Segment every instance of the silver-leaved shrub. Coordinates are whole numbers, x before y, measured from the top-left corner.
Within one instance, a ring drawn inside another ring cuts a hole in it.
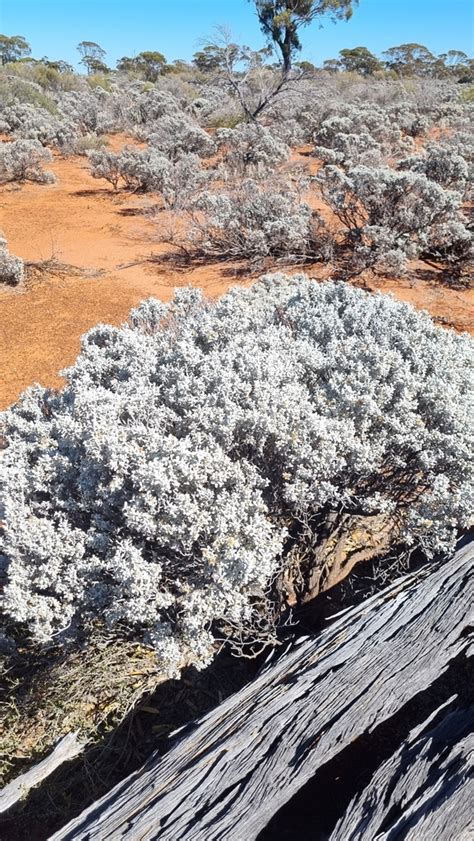
[[[92,177],[106,179],[116,191],[121,184],[128,190],[135,192],[156,192],[161,193],[165,207],[176,209],[183,207],[208,180],[208,175],[202,168],[198,156],[194,154],[183,154],[174,161],[171,160],[155,148],[142,149],[126,146],[118,153],[102,149],[89,151],[88,156]]]
[[[25,267],[23,259],[10,253],[8,247],[7,241],[0,231],[0,283],[4,283],[8,285],[16,285],[22,282],[25,278]]]
[[[250,288],[235,288],[213,303],[192,289],[179,291],[168,306],[151,299],[132,312],[129,323],[121,328],[99,325],[83,337],[82,350],[61,393],[33,387],[0,420],[5,445],[0,458],[0,482],[4,527],[0,548],[7,576],[4,608],[9,622],[26,629],[39,641],[75,636],[88,622],[102,623],[152,644],[171,674],[189,660],[201,668],[213,657],[217,639],[232,633],[250,633],[261,622],[267,594],[284,561],[288,530],[296,519],[331,511],[389,514],[398,520],[397,540],[430,553],[452,551],[457,530],[467,525],[473,505],[472,368],[474,345],[470,337],[436,327],[428,316],[382,295],[372,295],[344,284],[314,282],[303,276],[278,275],[264,277]]]
[[[317,259],[328,258],[331,247],[330,237],[320,216],[305,203],[286,185],[270,185],[270,189],[262,189],[258,182],[246,178],[235,190],[224,193],[203,192],[198,196],[190,213],[191,223],[180,244],[189,255],[217,259],[245,259],[255,261],[270,257],[287,261],[301,262],[307,259]]]
[[[446,189],[423,173],[409,170],[395,171],[388,167],[375,168],[360,165],[346,171],[337,166],[330,165],[323,168],[317,176],[327,203],[345,227],[345,234],[353,249],[354,263],[362,267],[376,266],[397,274],[403,271],[408,261],[425,253],[443,254],[460,250],[462,263],[467,259],[465,252],[470,248],[472,236],[467,225],[468,220],[461,211],[462,194],[458,192]]]
[[[205,131],[188,117],[167,115],[151,125],[147,124],[147,131],[140,134],[147,139],[149,144],[172,161],[176,161],[184,154],[193,154],[203,158],[211,156],[215,150],[213,141]]]
[[[233,178],[240,179],[244,177],[263,178],[276,169],[276,167],[288,159],[291,150],[286,144],[272,134],[269,129],[254,123],[241,123],[235,129],[225,128],[218,129],[216,133],[216,140],[222,154],[222,162],[221,171],[224,179]]]
[[[9,142],[0,142],[0,183],[19,181],[31,181],[50,184],[55,182],[55,175],[51,172],[42,169],[43,162],[52,162],[52,152],[36,140],[16,140]]]
[[[446,189],[452,189],[464,194],[469,176],[469,168],[467,160],[460,154],[439,144],[431,144],[427,146],[424,154],[411,156],[400,161],[398,166],[399,170],[410,170],[414,172],[422,173]]]

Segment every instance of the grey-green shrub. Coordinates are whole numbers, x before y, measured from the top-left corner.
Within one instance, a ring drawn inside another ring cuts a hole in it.
[[[54,183],[56,179],[53,173],[43,169],[43,163],[52,161],[52,153],[37,140],[16,140],[9,142],[0,142],[0,183],[19,181],[31,181],[49,184]]]
[[[196,290],[181,290],[169,306],[150,299],[131,313],[129,324],[119,328],[99,325],[83,337],[82,350],[60,393],[32,387],[0,420],[5,445],[0,458],[0,499],[5,527],[0,546],[6,577],[4,608],[8,624],[40,641],[75,639],[82,628],[96,622],[154,645],[165,667],[174,672],[184,660],[202,667],[213,657],[216,640],[234,632],[250,634],[272,618],[266,614],[266,597],[284,562],[288,528],[298,519],[334,511],[388,515],[397,522],[396,540],[409,547],[421,546],[427,554],[452,552],[458,530],[468,525],[473,506],[472,339],[435,326],[427,315],[385,296],[370,294],[343,284],[313,282],[304,276],[266,276],[250,288],[235,288],[213,303]]]
[[[9,252],[7,242],[0,231],[0,283],[4,283],[8,285],[17,285],[25,279],[25,267],[23,259],[17,256],[13,255]]]

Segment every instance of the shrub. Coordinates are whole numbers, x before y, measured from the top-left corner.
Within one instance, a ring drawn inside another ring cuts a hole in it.
[[[91,175],[95,178],[103,178],[111,183],[114,189],[117,189],[121,181],[126,189],[134,191],[161,193],[166,208],[180,208],[186,205],[199,188],[206,182],[208,176],[201,168],[199,158],[194,154],[183,155],[174,163],[154,149],[138,149],[131,147],[126,147],[118,154],[107,151],[93,151],[88,154],[91,167]]]
[[[205,93],[192,101],[187,110],[195,116],[199,121],[201,125],[217,128],[234,128],[243,120],[242,110],[238,102],[221,88],[208,85],[205,89]]]
[[[332,136],[330,146],[318,145],[314,147],[313,154],[325,163],[336,164],[349,168],[358,164],[378,166],[383,164],[382,149],[370,134],[364,133],[359,134],[339,133]],[[318,143],[318,134],[314,138]]]
[[[172,164],[162,165],[162,178],[159,189],[166,208],[176,210],[187,208],[197,194],[209,180],[210,174],[202,169],[199,158],[194,154],[184,154]]]
[[[72,143],[77,132],[71,121],[61,119],[51,114],[43,108],[30,104],[15,104],[2,110],[0,117],[4,130],[21,139],[34,140],[61,148],[68,148]]]
[[[465,103],[469,104],[474,103],[474,83],[469,86],[461,92],[461,100]]]
[[[57,114],[57,108],[53,100],[45,94],[40,85],[33,82],[11,76],[0,79],[0,95],[2,102],[8,105],[17,104],[30,104],[34,106],[38,106],[53,115]]]
[[[94,149],[86,152],[90,166],[90,172],[93,178],[106,180],[111,184],[114,190],[117,190],[121,178],[120,163],[120,155],[104,149],[98,150]]]
[[[206,192],[199,197],[194,206],[191,225],[187,235],[188,248],[191,255],[222,259],[237,259],[260,260],[267,257],[289,261],[298,261],[328,257],[327,249],[329,244],[321,218],[307,205],[299,201],[296,195],[289,190],[287,186],[264,190],[255,182],[248,180],[232,192],[219,194]]]
[[[335,139],[343,135],[360,135],[365,138],[366,144],[368,137],[387,152],[397,148],[402,141],[402,134],[397,122],[391,119],[386,110],[371,103],[366,105],[349,105],[337,104],[335,113],[331,114],[318,124],[314,131],[313,138],[316,145],[328,148],[335,148]]]
[[[398,166],[399,170],[407,170],[424,174],[428,178],[445,188],[457,190],[462,193],[466,188],[469,172],[468,164],[462,155],[450,149],[437,144],[431,144],[426,147],[425,154],[408,157],[399,162]]]
[[[39,141],[31,140],[18,140],[16,141],[0,143],[0,183],[15,181],[32,181],[42,183],[54,183],[56,179],[53,173],[42,170],[42,163],[52,161],[52,155],[49,149],[44,148]]]
[[[75,154],[80,155],[87,156],[89,152],[94,151],[101,150],[105,147],[107,142],[105,138],[94,133],[79,136],[73,145],[73,150]]]
[[[290,118],[277,123],[271,127],[271,132],[274,138],[289,147],[296,147],[304,144],[306,140],[305,131],[295,118]]]
[[[149,144],[171,160],[175,161],[185,153],[191,153],[204,158],[209,157],[216,150],[213,141],[203,129],[189,120],[179,116],[165,116],[158,122],[151,126],[147,138]]]
[[[173,95],[159,90],[153,87],[152,90],[141,93],[133,100],[126,111],[127,121],[130,126],[139,126],[153,123],[167,116],[176,115],[182,113],[178,101]],[[144,88],[140,84],[140,92]]]
[[[155,150],[147,149],[140,149],[126,145],[118,154],[107,151],[93,151],[88,155],[91,166],[91,175],[96,178],[103,178],[109,181],[116,190],[122,178],[126,189],[139,192],[158,191],[162,182],[163,169],[169,169],[169,160]]]
[[[16,285],[22,282],[25,277],[25,272],[24,261],[20,258],[9,253],[6,241],[0,232],[0,283],[5,283],[9,285]]]
[[[283,142],[275,138],[269,130],[259,125],[251,123],[241,123],[234,129],[218,129],[216,133],[217,142],[223,153],[223,172],[233,177],[262,177],[273,171],[277,166],[288,158],[290,150]]]
[[[461,194],[446,190],[423,174],[409,171],[396,172],[387,167],[371,168],[359,165],[346,173],[334,166],[328,166],[317,176],[326,200],[336,215],[345,224],[347,241],[354,247],[355,264],[362,267],[378,265],[397,273],[403,269],[408,259],[417,257],[425,252],[434,253],[441,248],[445,251],[461,241],[469,242],[470,237],[465,218],[460,211]]]
[[[78,92],[63,92],[60,99],[60,105],[63,111],[74,125],[76,134],[88,134],[93,132],[100,134],[109,131],[114,131],[118,127],[108,108],[110,96],[101,88],[97,88],[93,91],[85,90]]]
[[[0,431],[5,440],[0,469],[5,527],[0,546],[7,575],[4,610],[20,639],[26,627],[37,641],[74,639],[91,621],[152,644],[171,673],[190,659],[202,668],[212,656],[217,638],[258,632],[272,621],[267,598],[273,579],[284,568],[288,529],[307,518],[336,522],[340,513],[386,514],[395,524],[393,541],[429,552],[452,552],[458,529],[467,526],[472,509],[473,467],[471,405],[473,346],[471,338],[435,327],[428,316],[382,295],[371,295],[346,284],[319,284],[304,277],[265,276],[251,288],[236,288],[215,302],[205,301],[197,290],[179,291],[169,306],[150,299],[131,313],[128,327],[97,326],[83,338],[82,350],[61,393],[33,387],[1,419]]]

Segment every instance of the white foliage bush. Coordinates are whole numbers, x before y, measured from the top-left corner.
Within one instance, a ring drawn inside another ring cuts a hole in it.
[[[90,167],[90,172],[93,178],[103,179],[109,182],[112,186],[114,190],[117,190],[121,179],[120,158],[120,154],[109,151],[106,149],[94,149],[87,152],[87,155]]]
[[[204,192],[195,202],[191,225],[186,235],[191,251],[198,255],[213,258],[260,260],[267,257],[298,261],[311,257],[315,259],[323,257],[329,259],[330,244],[320,217],[294,193],[287,186],[262,189],[258,182],[246,180],[232,192],[224,193]]]
[[[21,258],[11,254],[8,249],[7,241],[0,231],[0,283],[4,283],[10,285],[17,285],[23,281],[25,277],[25,269],[24,262]]]
[[[296,147],[304,144],[307,139],[304,130],[298,121],[294,118],[289,118],[271,125],[271,132],[274,138],[289,147]]]
[[[194,154],[183,154],[173,163],[168,161],[167,165],[162,164],[161,175],[161,180],[157,187],[163,199],[166,209],[181,210],[188,207],[199,192],[211,180],[211,173],[202,168],[199,158]]]
[[[198,125],[183,117],[170,115],[162,118],[155,124],[150,126],[146,137],[149,144],[171,160],[176,161],[182,154],[189,153],[205,158],[211,156],[215,150],[214,143],[207,133]]]
[[[56,635],[72,639],[92,621],[153,644],[170,673],[189,660],[202,667],[212,658],[216,638],[260,628],[271,583],[282,567],[288,528],[295,519],[331,511],[391,514],[399,519],[402,541],[409,546],[421,545],[428,553],[452,551],[457,529],[467,525],[473,506],[472,376],[473,342],[468,336],[437,328],[428,316],[382,295],[374,296],[344,284],[319,284],[304,277],[266,276],[250,288],[235,288],[215,302],[205,301],[197,290],[181,290],[169,306],[150,299],[131,313],[129,324],[121,328],[99,325],[83,337],[82,350],[60,394],[34,387],[0,417],[0,432],[7,443],[0,460],[0,485],[5,527],[0,546],[6,577],[4,608],[8,623],[44,642]]]
[[[463,156],[450,149],[437,144],[431,144],[427,146],[424,154],[408,157],[399,162],[398,169],[407,170],[424,174],[430,179],[445,188],[456,190],[464,194],[469,176],[469,166]]]
[[[326,137],[326,142],[331,144],[327,146],[316,144],[312,153],[325,163],[351,167],[356,165],[377,166],[383,165],[383,154],[382,149],[375,139],[369,134],[365,133],[358,134],[342,133],[333,134],[330,140]],[[317,134],[314,140],[318,143],[319,138]]]
[[[156,88],[143,93],[140,86],[134,97],[131,90],[130,102],[126,111],[126,115],[127,121],[130,127],[136,127],[154,123],[164,117],[175,116],[182,114],[178,99],[169,93],[161,91]]]
[[[412,259],[425,252],[440,253],[465,245],[468,249],[471,236],[460,208],[462,197],[460,193],[445,189],[439,184],[427,178],[425,174],[411,171],[395,171],[387,167],[374,168],[359,166],[345,172],[337,166],[326,166],[318,176],[325,199],[345,227],[346,236],[353,246],[355,262],[363,267],[376,265],[397,273],[403,270],[408,259]]]
[[[202,168],[199,159],[195,154],[184,154],[173,162],[155,149],[139,149],[125,146],[119,154],[104,150],[94,150],[88,153],[91,175],[95,178],[102,178],[110,182],[115,190],[122,184],[127,190],[160,193],[167,208],[176,209],[184,207],[210,177]]]
[[[94,91],[85,90],[63,93],[58,103],[63,112],[74,125],[77,134],[88,134],[92,132],[99,134],[116,130],[120,127],[114,116],[112,98],[103,88],[97,87]]]
[[[372,103],[365,105],[359,103],[357,105],[337,103],[334,111],[315,127],[313,138],[316,145],[322,147],[336,150],[341,142],[341,135],[347,135],[353,137],[360,135],[366,143],[374,142],[387,153],[404,144],[402,132],[396,121],[390,118],[387,110]]]
[[[34,140],[18,140],[10,142],[0,142],[0,183],[15,181],[32,181],[42,183],[54,183],[56,179],[53,173],[43,170],[42,165],[43,163],[52,161],[52,154],[50,150],[42,146],[41,142]]]
[[[168,162],[166,158],[154,149],[141,149],[125,146],[117,156],[118,168],[127,190],[146,192],[151,191],[158,191],[161,183],[163,170],[168,168]]]
[[[269,129],[254,123],[241,123],[234,129],[219,128],[216,133],[216,139],[223,156],[222,174],[234,177],[263,177],[274,171],[277,166],[287,160],[291,151],[286,144],[274,136]]]
[[[15,103],[1,110],[0,118],[2,130],[20,139],[40,141],[40,143],[58,147],[62,149],[68,149],[73,143],[77,132],[71,120],[55,116],[41,106],[28,103]]]

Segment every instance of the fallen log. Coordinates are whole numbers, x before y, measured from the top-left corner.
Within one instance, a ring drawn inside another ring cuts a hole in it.
[[[359,606],[343,613],[321,635],[292,642],[283,656],[272,657],[256,679],[179,735],[179,739],[163,758],[154,754],[146,764],[53,836],[54,841],[79,839],[87,841],[165,839],[169,841],[239,841],[256,838],[271,818],[320,768],[360,736],[396,714],[410,699],[427,688],[445,672],[453,659],[470,648],[469,628],[473,625],[474,546],[472,542],[455,553],[451,561],[432,565],[429,572],[407,575]]]
[[[7,811],[16,803],[26,797],[31,789],[40,784],[60,766],[78,756],[85,749],[85,743],[78,739],[78,732],[66,734],[58,743],[51,754],[24,773],[19,776],[6,785],[0,793],[0,813]]]
[[[473,837],[474,817],[474,705],[467,709],[456,709],[456,697],[438,710],[421,726],[415,729],[394,755],[380,766],[367,788],[353,800],[328,841],[387,841],[392,838],[402,838],[406,841],[418,841],[422,839],[455,839],[459,841]]]

